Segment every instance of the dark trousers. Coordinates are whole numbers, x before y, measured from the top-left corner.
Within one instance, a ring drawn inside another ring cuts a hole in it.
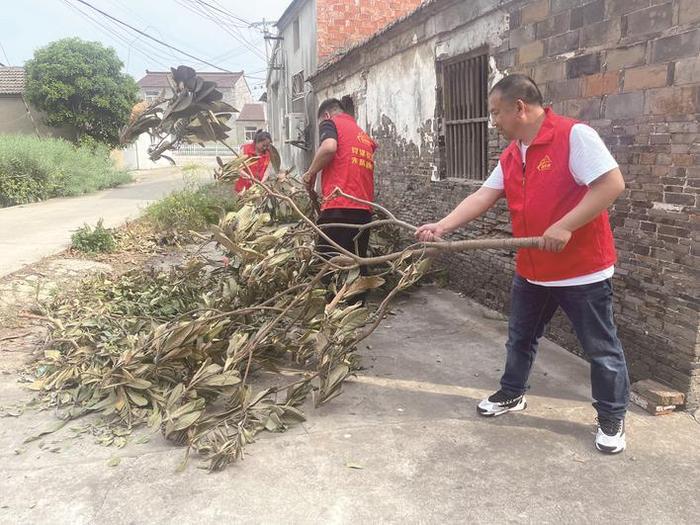
[[[524,393],[529,387],[527,383],[536,354],[539,340],[557,308],[561,307],[571,322],[580,343],[591,364],[591,380],[593,404],[599,415],[624,418],[629,400],[629,376],[623,351],[613,319],[612,288],[611,279],[587,285],[562,287],[546,287],[532,284],[517,274],[513,279],[508,340],[506,344],[507,356],[505,371],[501,379],[501,389],[515,396]]]
[[[348,251],[352,252],[362,257],[366,257],[369,241],[369,228],[360,233],[359,228],[331,227],[321,229],[325,232],[324,233],[339,245]],[[338,209],[329,209],[322,211],[317,221],[318,226],[325,224],[338,223],[358,225],[363,225],[371,222],[372,218],[371,212],[365,210],[336,208]],[[317,251],[322,254],[325,258],[330,258],[339,254],[338,250],[320,236],[317,242]],[[366,271],[366,268],[362,267],[360,269]]]
[[[346,250],[366,258],[369,242],[369,228],[360,232],[359,228],[329,227],[322,229],[327,236]],[[337,223],[357,225],[363,225],[372,221],[372,213],[366,210],[336,208],[322,211],[317,221],[318,225]],[[319,236],[317,242],[316,249],[324,258],[329,259],[339,254],[338,250],[330,244],[323,238]],[[354,303],[360,301],[364,302],[366,293],[351,298],[350,302]],[[367,275],[367,267],[360,265],[360,275]],[[324,280],[325,285],[329,284],[329,280]]]

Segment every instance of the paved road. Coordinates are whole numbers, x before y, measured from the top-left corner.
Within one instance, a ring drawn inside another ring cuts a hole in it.
[[[533,371],[527,411],[490,418],[478,417],[474,404],[498,388],[508,324],[453,292],[425,286],[395,304],[397,315],[387,318],[359,350],[365,369],[343,387],[344,393],[319,409],[304,407],[308,420],[283,434],[260,434],[257,442],[247,446],[245,460],[211,476],[193,453],[184,472],[176,472],[184,457],[184,449],[166,442],[157,431],[145,445],[132,441],[122,449],[97,445],[90,434],[71,440],[69,428],[87,423],[83,419],[33,443],[22,441],[57,422],[52,411],[26,410],[24,416],[0,418],[0,524],[103,525],[134,523],[154,525],[230,523],[243,524],[520,524],[593,524],[614,521],[620,524],[697,524],[700,513],[700,427],[687,412],[654,418],[634,407],[627,418],[628,450],[617,456],[605,456],[593,449],[594,411],[590,404],[589,369],[587,363],[548,341],[542,341]],[[0,345],[0,399],[6,408],[28,402],[33,396],[17,379],[17,371],[35,349],[31,346],[13,350],[10,342]],[[115,468],[107,464],[113,456],[122,460]]]
[[[0,278],[43,258],[61,251],[69,246],[71,234],[85,223],[93,225],[102,217],[106,227],[113,227],[121,224],[128,219],[136,217],[146,205],[186,185],[191,176],[184,177],[178,168],[165,169],[135,171],[135,182],[113,189],[78,197],[54,199],[43,202],[0,209]],[[198,176],[204,178],[206,174]]]

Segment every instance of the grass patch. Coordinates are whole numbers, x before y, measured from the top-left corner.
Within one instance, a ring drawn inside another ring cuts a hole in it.
[[[229,185],[216,184],[212,183],[198,187],[194,185],[171,194],[163,199],[148,206],[145,211],[145,219],[151,223],[156,230],[186,232],[191,230],[200,231],[206,229],[207,225],[216,223],[222,210],[227,212],[236,209],[237,198]]]
[[[71,238],[72,242],[72,248],[85,253],[112,252],[115,248],[115,239],[112,231],[103,226],[103,221],[101,218],[94,228],[87,224],[75,231]]]
[[[26,135],[1,135],[0,140],[0,207],[4,207],[39,201],[55,197],[78,195],[116,186],[131,181],[131,176],[125,171],[116,169],[105,146],[85,146],[77,147],[62,139],[42,138]]]

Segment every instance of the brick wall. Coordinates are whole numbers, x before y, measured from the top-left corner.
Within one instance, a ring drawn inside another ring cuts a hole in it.
[[[317,25],[318,59],[320,63],[330,56],[351,46],[369,37],[378,31],[417,8],[422,0],[317,0]]]
[[[699,281],[698,276],[698,193],[700,174],[700,0],[537,0],[510,3],[510,28],[503,36],[503,45],[491,50],[497,70],[532,74],[557,112],[586,121],[597,129],[620,164],[628,188],[612,208],[611,218],[619,254],[615,283],[615,312],[633,379],[653,377],[688,393],[690,406],[696,406],[700,400],[700,348],[698,344]],[[373,133],[381,146],[377,156],[378,198],[411,223],[439,219],[480,184],[473,181],[430,181],[430,174],[438,159],[439,126],[427,119],[422,133],[435,139],[408,145],[393,126],[390,114]],[[450,276],[452,286],[497,309],[507,311],[513,257],[497,250],[444,256],[443,260]],[[509,229],[507,212],[500,206],[454,237],[459,238],[505,234]],[[568,321],[559,314],[554,320],[548,335],[576,353],[581,353]],[[489,151],[492,167],[505,144],[492,132]]]

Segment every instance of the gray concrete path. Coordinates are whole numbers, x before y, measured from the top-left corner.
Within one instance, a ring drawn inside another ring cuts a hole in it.
[[[0,209],[0,278],[43,258],[61,251],[69,246],[72,233],[86,223],[93,225],[102,217],[106,227],[114,227],[131,218],[135,218],[146,205],[184,186],[190,181],[200,181],[209,176],[203,173],[196,176],[184,176],[178,167],[134,172],[135,182],[116,188],[78,197],[53,199],[43,202]]]
[[[65,439],[66,429],[35,443],[22,446],[22,440],[53,421],[51,413],[33,413],[3,419],[0,428],[0,523],[65,524],[161,524],[258,523],[262,524],[449,523],[548,523],[695,524],[700,516],[700,425],[686,412],[656,418],[635,409],[627,416],[629,450],[615,457],[601,455],[593,447],[595,416],[590,400],[587,363],[545,340],[534,370],[528,410],[491,419],[480,418],[475,411],[476,401],[495,390],[502,370],[506,323],[481,307],[449,291],[426,287],[397,304],[397,316],[390,316],[361,350],[366,369],[344,387],[344,394],[319,410],[308,409],[308,421],[281,435],[266,434],[247,448],[246,460],[214,475],[205,473],[193,457],[185,472],[175,473],[184,452],[155,435],[147,445],[131,444],[120,450],[99,447],[88,436],[77,440]],[[16,369],[28,357],[25,350],[0,349],[0,398],[5,404],[27,400],[31,395],[16,382]],[[118,466],[107,466],[113,455],[122,458]]]

